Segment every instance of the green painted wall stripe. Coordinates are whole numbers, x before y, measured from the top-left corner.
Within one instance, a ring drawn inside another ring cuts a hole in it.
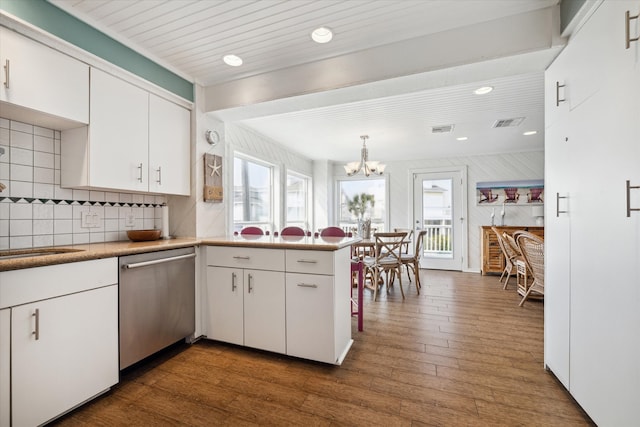
[[[44,0],[0,0],[0,9],[20,18],[52,34],[151,82],[177,95],[190,101],[194,101],[193,84],[94,28]]]

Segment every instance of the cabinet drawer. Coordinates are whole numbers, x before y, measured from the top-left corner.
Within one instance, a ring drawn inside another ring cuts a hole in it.
[[[8,271],[0,273],[0,308],[14,306],[100,287],[118,283],[118,270],[117,257],[55,265]]]
[[[286,271],[291,272],[332,275],[334,271],[334,251],[319,251],[297,250],[286,250]]]
[[[284,250],[272,249],[266,249],[239,247],[219,246],[209,246],[207,249],[207,265],[236,268],[248,268],[260,270],[284,271],[285,263],[285,257]]]

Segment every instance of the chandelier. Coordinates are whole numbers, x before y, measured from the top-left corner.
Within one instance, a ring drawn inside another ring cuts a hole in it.
[[[372,174],[381,175],[384,173],[385,165],[377,161],[368,161],[368,150],[366,146],[366,140],[369,138],[368,135],[363,135],[359,137],[363,140],[363,145],[361,151],[361,160],[359,161],[351,162],[343,166],[348,176],[352,176],[361,171],[363,171],[364,175],[368,177]]]

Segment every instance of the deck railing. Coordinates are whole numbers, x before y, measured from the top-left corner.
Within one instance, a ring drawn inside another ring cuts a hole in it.
[[[448,254],[452,253],[452,225],[425,225],[424,228],[427,232],[425,236],[424,245],[424,252],[428,254]]]

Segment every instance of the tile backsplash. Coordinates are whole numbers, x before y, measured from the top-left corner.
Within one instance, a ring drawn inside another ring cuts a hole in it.
[[[166,202],[165,196],[99,191],[77,190],[60,187],[60,155],[61,143],[59,131],[10,120],[0,117],[0,154],[0,182],[0,249],[14,249],[49,246],[127,240],[126,233],[127,229],[139,229],[162,228],[162,204]],[[96,227],[83,228],[81,218],[85,211],[97,215]],[[129,221],[133,215],[133,226]]]

